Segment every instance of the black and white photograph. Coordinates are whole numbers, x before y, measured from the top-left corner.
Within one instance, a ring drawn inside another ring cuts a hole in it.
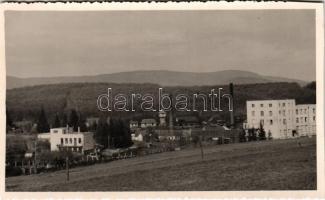
[[[287,8],[248,7],[244,9],[228,6],[226,10],[216,6],[208,8],[202,3],[205,9],[180,7],[166,10],[166,3],[161,10],[151,4],[142,9],[128,9],[121,4],[118,9],[59,9],[3,9],[4,63],[5,123],[2,137],[5,151],[3,160],[5,192],[95,192],[198,191],[292,191],[321,192],[324,178],[324,148],[317,148],[324,144],[323,115],[323,73],[323,55],[318,52],[323,40],[318,40],[323,27],[321,4],[310,4],[305,8],[297,4],[286,4]]]

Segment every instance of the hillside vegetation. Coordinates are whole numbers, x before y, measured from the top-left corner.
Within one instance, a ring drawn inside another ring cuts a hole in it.
[[[107,93],[107,88],[112,88],[112,95],[114,96],[119,93],[125,94],[129,96],[133,93],[150,94],[155,97],[154,104],[158,109],[158,88],[161,86],[154,84],[127,84],[105,83],[68,83],[64,84],[58,84],[34,86],[7,90],[7,109],[10,115],[13,120],[36,120],[42,106],[51,121],[55,114],[69,113],[71,109],[75,109],[85,117],[104,115],[104,112],[98,110],[97,105],[97,99],[100,94]],[[303,87],[296,83],[262,83],[258,84],[250,84],[234,85],[235,116],[241,116],[245,115],[246,109],[246,100],[276,99],[295,99],[297,104],[306,103],[315,103],[316,99],[316,92],[314,87],[307,86]],[[229,93],[228,85],[217,85],[213,86],[174,87],[163,87],[163,93],[172,94],[174,97],[181,93],[191,96],[195,93],[200,93],[209,94],[212,89],[218,90],[218,88],[223,88],[222,94]],[[157,113],[147,112],[142,112],[110,112],[105,114],[129,118],[146,117],[157,116]],[[217,115],[221,117],[227,116],[229,112],[212,112],[202,112],[202,116],[207,118],[212,115]],[[193,115],[193,112],[180,112],[179,115]],[[226,110],[228,104],[226,99],[222,104]],[[202,109],[201,102],[197,102],[198,110]]]

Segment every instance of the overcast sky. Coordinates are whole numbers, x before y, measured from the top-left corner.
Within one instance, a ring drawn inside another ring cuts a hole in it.
[[[283,10],[251,11],[136,11],[128,12],[124,11],[78,12],[51,12],[47,11],[39,12],[6,11],[5,16],[6,58],[7,74],[20,77],[64,76],[104,74],[124,71],[143,70],[164,70],[206,72],[232,69],[252,71],[265,75],[279,76],[304,80],[315,80],[315,16],[312,10]]]

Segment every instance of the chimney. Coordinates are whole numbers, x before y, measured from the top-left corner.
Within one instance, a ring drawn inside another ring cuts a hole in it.
[[[169,112],[169,129],[170,133],[173,133],[173,106],[172,95],[168,96],[170,97],[171,103],[171,110]]]
[[[78,133],[80,133],[80,127],[78,125]]]
[[[231,128],[234,128],[235,125],[234,120],[234,111],[235,113],[234,106],[234,94],[233,83],[231,83],[230,82],[229,87],[230,94],[232,98],[232,103],[231,101],[232,107],[232,111],[230,111],[230,122]]]

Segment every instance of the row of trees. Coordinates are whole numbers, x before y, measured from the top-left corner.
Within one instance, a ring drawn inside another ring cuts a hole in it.
[[[73,128],[74,131],[77,131],[79,126],[82,132],[87,131],[87,127],[85,121],[85,120],[80,113],[73,109],[71,110],[69,115],[63,113],[60,118],[60,116],[57,112],[54,117],[54,121],[50,124],[47,116],[45,111],[43,107],[41,107],[40,111],[36,120],[35,120],[37,125],[36,127],[36,131],[30,131],[40,133],[49,132],[50,128],[55,128],[62,127],[68,125]],[[7,130],[10,128],[15,128],[15,124],[14,124],[9,111],[7,109],[6,114],[6,122]]]
[[[124,148],[128,147],[132,145],[131,132],[129,127],[127,123],[124,121],[120,119],[113,119],[111,118],[108,124],[106,119],[102,117],[102,120],[101,118],[96,126],[97,127],[94,135],[96,142],[96,143],[101,145],[105,148]]]
[[[266,133],[262,123],[260,123],[260,127],[257,129],[254,128],[248,129],[248,135],[244,129],[243,128],[239,136],[239,140],[240,142],[253,141],[261,140],[272,139],[272,135],[271,132],[268,132],[266,136]]]
[[[95,122],[88,127],[85,120],[80,113],[73,109],[71,110],[69,115],[63,114],[62,113],[61,118],[59,114],[55,115],[53,123],[50,126],[48,118],[45,111],[43,107],[41,107],[36,123],[37,124],[36,131],[38,133],[44,133],[50,131],[50,127],[53,128],[63,127],[69,124],[69,127],[73,127],[73,131],[78,131],[78,126],[81,132],[92,131],[95,133],[94,136],[97,143],[101,145],[105,148],[111,147],[115,148],[119,148],[128,147],[132,145],[131,134],[128,124],[124,121],[120,119],[110,119],[108,122],[106,117],[101,118],[98,123]],[[11,117],[9,112],[7,110],[7,127],[14,127]]]

